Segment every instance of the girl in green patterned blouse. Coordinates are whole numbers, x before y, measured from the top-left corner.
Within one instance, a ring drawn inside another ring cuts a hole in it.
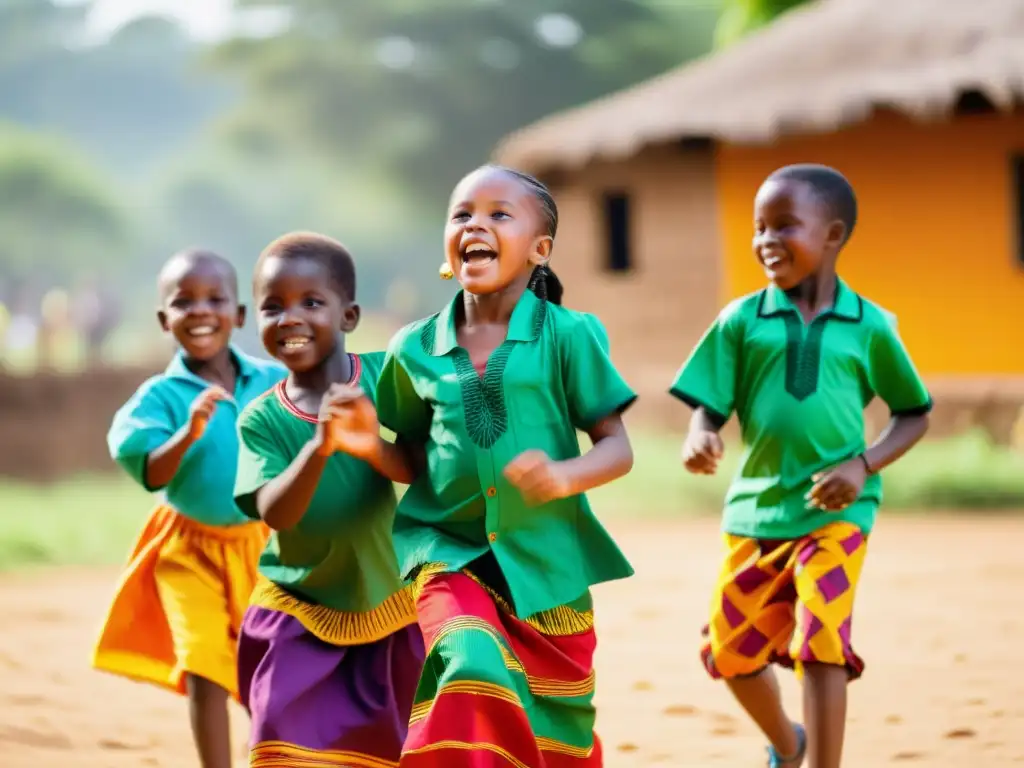
[[[404,328],[391,343],[377,390],[378,416],[402,443],[422,450],[420,472],[401,501],[394,529],[402,574],[416,579],[418,616],[428,652],[400,765],[404,768],[465,768],[494,765],[496,757],[533,768],[601,765],[601,746],[595,735],[592,585],[632,575],[632,568],[590,509],[585,492],[627,474],[634,456],[620,416],[636,397],[610,361],[606,333],[597,318],[561,307],[562,287],[548,267],[557,226],[557,209],[547,189],[534,178],[506,168],[486,166],[465,177],[453,192],[445,235],[447,258],[441,276],[455,276],[463,288],[442,312]],[[576,430],[588,432],[594,447],[582,456]]]

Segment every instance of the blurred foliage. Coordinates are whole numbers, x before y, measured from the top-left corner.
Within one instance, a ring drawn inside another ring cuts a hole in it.
[[[290,10],[290,23],[277,35],[260,39],[235,39],[219,47],[213,62],[244,77],[249,102],[263,105],[263,110],[251,110],[244,129],[266,141],[295,142],[342,161],[357,178],[379,174],[399,185],[404,194],[438,205],[461,175],[487,158],[496,141],[509,132],[550,113],[582,103],[650,77],[709,50],[717,13],[717,2],[668,3],[642,0],[378,0],[372,3],[340,3],[329,0],[241,0],[243,8],[280,7]]]
[[[714,42],[716,48],[723,48],[735,43],[748,34],[767,25],[786,12],[814,0],[722,0],[722,14],[715,31]]]
[[[238,90],[206,73],[198,78],[195,66],[200,51],[173,20],[143,17],[124,26],[104,45],[84,46],[84,6],[60,4],[47,0],[3,0],[0,4],[0,117],[32,128],[57,131],[72,137],[100,162],[122,176],[140,178],[171,153],[184,150],[200,127],[229,106]]]
[[[40,265],[72,275],[84,269],[99,266],[91,259],[83,260],[83,253],[98,259],[107,258],[114,262],[123,257],[129,242],[130,225],[119,201],[119,193],[112,180],[75,146],[64,139],[0,125],[0,231],[4,232],[0,246],[0,275],[6,274],[8,278],[24,278],[32,267]]]
[[[239,0],[241,21],[268,11],[282,23],[264,25],[258,36],[243,22],[236,38],[214,47],[191,40],[175,21],[141,16],[98,44],[85,38],[85,6],[47,0],[4,0],[0,5],[0,119],[41,135],[36,143],[17,139],[5,155],[6,194],[18,197],[31,164],[37,198],[23,196],[3,215],[8,247],[0,251],[0,275],[42,260],[49,269],[35,270],[32,291],[72,281],[84,264],[126,302],[126,318],[151,315],[152,275],[168,254],[192,244],[218,249],[237,264],[243,277],[266,242],[290,229],[318,229],[344,240],[359,259],[361,302],[370,309],[384,305],[409,317],[427,312],[452,291],[435,277],[444,202],[456,178],[488,157],[498,138],[536,119],[633,84],[710,50],[720,0],[601,0],[381,0],[357,3],[322,0]]]
[[[58,5],[46,0],[5,0],[0,5],[0,70],[9,78],[19,66],[22,74],[32,70],[31,64],[37,63],[55,50],[59,50],[83,23],[86,11],[85,6]]]

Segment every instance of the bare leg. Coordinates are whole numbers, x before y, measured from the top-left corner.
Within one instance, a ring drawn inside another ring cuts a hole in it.
[[[223,688],[204,678],[188,675],[186,679],[187,692],[190,704],[190,716],[193,735],[202,768],[231,768],[229,717],[228,710],[228,693]]]
[[[727,684],[736,699],[761,730],[778,753],[783,756],[796,755],[800,746],[795,728],[782,707],[780,687],[772,668],[768,667],[754,675],[727,679]]]
[[[808,742],[808,768],[840,768],[844,739],[847,705],[847,688],[849,677],[846,667],[830,664],[808,663],[804,671],[803,706]]]

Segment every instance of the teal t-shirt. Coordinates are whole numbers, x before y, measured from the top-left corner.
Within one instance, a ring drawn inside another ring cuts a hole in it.
[[[741,536],[784,539],[800,537],[834,521],[848,521],[870,534],[882,495],[882,477],[869,476],[859,499],[842,512],[824,512],[808,505],[804,497],[813,485],[812,475],[855,457],[866,449],[863,410],[877,395],[888,405],[893,414],[926,413],[931,407],[930,397],[897,332],[894,316],[838,281],[834,306],[807,324],[785,293],[774,285],[730,303],[703,336],[679,372],[670,392],[694,407],[701,406],[724,423],[735,411],[741,428],[744,451],[726,498],[723,525],[726,532]]]
[[[367,614],[403,588],[392,539],[396,494],[392,483],[364,462],[341,453],[329,457],[316,491],[304,516],[293,529],[273,532],[259,563],[260,572],[268,579],[305,601],[350,614]],[[255,494],[263,485],[283,473],[315,434],[317,416],[301,412],[286,398],[283,383],[249,406],[239,420],[240,449],[235,494],[240,508],[257,520]],[[359,384],[372,400],[383,360],[383,352],[354,356]]]
[[[585,611],[591,585],[632,575],[631,566],[592,511],[585,494],[528,507],[519,491],[504,478],[503,469],[521,452],[538,448],[557,461],[581,456],[577,433],[630,406],[636,396],[611,363],[606,333],[597,318],[546,302],[526,291],[510,317],[506,341],[493,352],[482,376],[475,370],[466,350],[457,344],[454,312],[461,293],[439,314],[407,326],[392,340],[378,387],[377,405],[380,422],[404,439],[425,446],[427,470],[415,480],[399,503],[394,535],[404,576],[426,564],[457,570],[491,551],[508,585],[517,615],[523,618],[566,605]]]
[[[234,504],[234,484],[238,453],[236,422],[240,411],[250,402],[269,389],[286,375],[286,370],[277,362],[253,358],[232,347],[232,353],[239,370],[233,399],[218,403],[204,434],[184,455],[178,471],[165,489],[148,486],[145,476],[147,457],[188,423],[191,403],[212,384],[188,370],[180,353],[174,357],[163,374],[149,378],[115,414],[107,438],[110,455],[137,482],[150,491],[162,491],[167,503],[180,513],[200,523],[213,526],[227,526],[250,522],[249,518]]]

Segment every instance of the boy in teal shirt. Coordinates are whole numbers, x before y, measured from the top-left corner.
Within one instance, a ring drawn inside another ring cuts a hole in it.
[[[232,332],[244,323],[246,309],[238,302],[236,272],[229,262],[212,252],[193,250],[174,255],[164,266],[159,278],[161,328],[172,336],[180,349],[163,374],[149,378],[115,415],[108,437],[111,455],[143,488],[162,492],[163,503],[154,511],[138,541],[107,618],[93,658],[95,668],[165,687],[189,696],[195,742],[203,768],[230,768],[227,695],[238,697],[236,643],[242,616],[256,578],[256,564],[267,537],[266,527],[249,519],[234,503],[233,491],[238,448],[235,422],[239,411],[285,376],[279,364],[249,357],[230,344]]]
[[[769,766],[799,766],[807,757],[812,768],[839,768],[845,727],[846,684],[862,672],[863,662],[852,650],[850,631],[855,590],[881,496],[880,472],[919,441],[927,429],[931,399],[897,333],[892,315],[856,293],[836,276],[836,259],[853,231],[857,214],[855,192],[841,173],[823,166],[797,165],[779,169],[763,183],[755,199],[754,252],[771,283],[766,289],[729,303],[698,344],[676,378],[670,392],[695,409],[682,453],[687,471],[713,475],[724,450],[719,431],[734,411],[739,419],[745,450],[727,495],[723,524],[727,555],[716,589],[703,657],[710,675],[725,678],[736,698],[769,739]],[[771,662],[795,665],[805,687],[805,727],[791,723],[782,708]],[[888,404],[893,419],[877,443],[865,448],[863,410],[876,395]]]

